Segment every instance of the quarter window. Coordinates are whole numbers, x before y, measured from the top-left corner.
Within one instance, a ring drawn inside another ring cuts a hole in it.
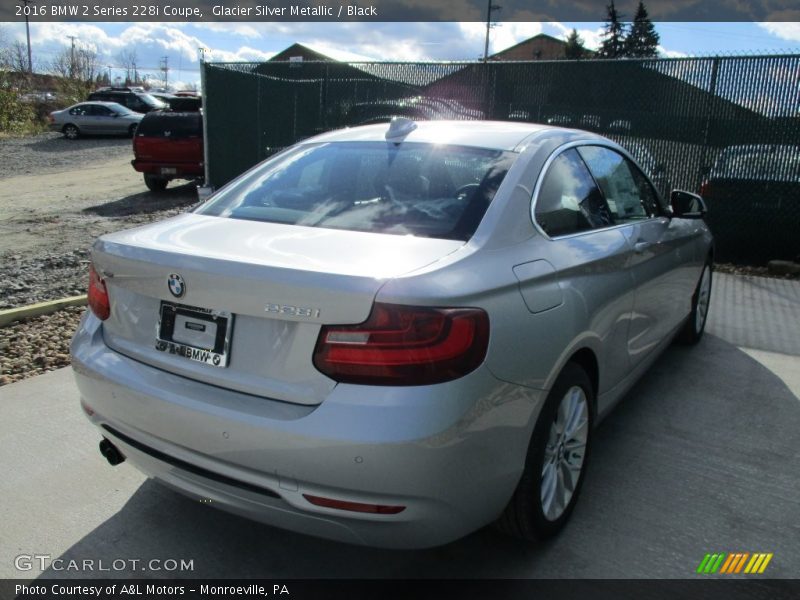
[[[553,161],[544,177],[535,206],[535,219],[542,229],[551,237],[570,234],[614,224],[614,220],[597,186],[582,159],[574,149],[570,149],[557,156]]]

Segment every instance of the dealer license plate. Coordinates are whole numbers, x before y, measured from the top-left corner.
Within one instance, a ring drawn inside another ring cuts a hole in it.
[[[159,319],[155,346],[157,350],[177,355],[213,366],[223,368],[228,365],[231,335],[233,326],[233,315],[227,312],[194,307],[163,301],[161,301]]]

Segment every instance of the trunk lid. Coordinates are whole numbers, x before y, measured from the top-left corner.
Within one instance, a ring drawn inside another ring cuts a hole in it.
[[[155,224],[103,236],[93,246],[92,257],[97,272],[104,278],[111,303],[111,317],[103,323],[104,339],[109,347],[132,358],[173,373],[242,392],[295,403],[318,404],[336,384],[313,367],[312,356],[321,324],[361,323],[368,317],[376,294],[385,281],[431,264],[465,245],[459,241],[314,228],[187,214]],[[199,349],[193,360],[162,346],[164,340]],[[228,366],[214,366],[212,356],[223,353]],[[227,351],[219,353],[214,340],[221,342],[228,333]],[[211,349],[213,354],[203,357],[198,353]]]

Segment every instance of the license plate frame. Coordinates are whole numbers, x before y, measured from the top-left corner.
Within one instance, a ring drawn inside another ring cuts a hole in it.
[[[230,312],[197,307],[161,300],[156,333],[155,348],[159,351],[183,357],[190,360],[219,368],[227,368],[230,358],[230,343],[233,329],[234,315]],[[176,325],[184,327],[187,331],[176,331]]]

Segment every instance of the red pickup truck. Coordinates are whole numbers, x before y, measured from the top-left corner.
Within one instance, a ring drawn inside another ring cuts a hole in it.
[[[204,173],[204,158],[202,117],[200,112],[171,112],[155,111],[149,113],[141,120],[133,139],[134,160],[131,162],[135,170],[143,173],[146,186],[153,191],[161,191],[165,189],[169,181],[175,179],[201,179]]]

